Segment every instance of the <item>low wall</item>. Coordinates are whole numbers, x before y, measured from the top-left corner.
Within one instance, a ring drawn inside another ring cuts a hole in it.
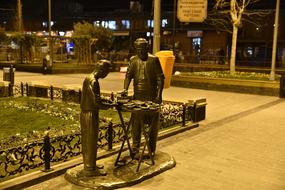
[[[205,78],[205,77],[183,76],[172,76],[171,86],[172,85],[173,86],[191,88],[222,91],[236,92],[240,93],[257,94],[261,95],[278,96],[279,94],[279,82],[271,81],[263,81],[247,80],[225,79]]]

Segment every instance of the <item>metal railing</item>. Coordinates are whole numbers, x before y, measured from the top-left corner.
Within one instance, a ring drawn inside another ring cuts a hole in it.
[[[44,165],[44,171],[49,171],[51,168],[51,163],[69,160],[73,157],[80,155],[81,151],[81,136],[80,131],[73,131],[73,133],[59,136],[51,137],[48,132],[44,137],[35,141],[17,146],[0,150],[0,178],[3,178],[17,174],[31,169],[38,168]],[[80,88],[78,91],[65,89],[56,88],[52,86],[30,85],[27,82],[14,85],[9,85],[8,89],[9,91],[9,96],[32,96],[49,98],[51,100],[60,99],[64,101],[70,101],[78,103],[80,102],[81,92]],[[172,102],[168,101],[163,103],[161,107],[161,129],[174,125],[181,124],[182,126],[186,126],[186,121],[192,121],[190,105],[180,102]],[[114,145],[120,142],[123,138],[124,133],[121,124],[117,124],[110,121],[105,125],[99,127],[98,146],[100,149],[112,150]],[[7,145],[13,139],[8,139],[6,143]],[[0,146],[5,147],[0,144]]]

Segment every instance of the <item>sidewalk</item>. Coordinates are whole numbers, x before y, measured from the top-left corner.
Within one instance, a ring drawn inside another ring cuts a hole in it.
[[[183,101],[204,96],[207,100],[207,109],[206,120],[200,122],[200,127],[166,139],[159,142],[158,147],[159,150],[173,155],[177,163],[176,167],[142,183],[124,189],[132,189],[136,190],[141,189],[171,190],[175,189],[208,190],[213,190],[217,189],[226,190],[248,190],[252,189],[265,190],[285,190],[285,115],[284,111],[285,105],[285,100],[270,96],[264,96],[233,93],[171,87],[163,91],[164,99],[170,99]],[[67,83],[81,85],[83,79],[86,75],[57,75],[47,76],[24,73],[16,73],[16,80],[39,80],[44,79],[52,83],[54,79],[60,85]],[[67,190],[84,189],[68,183],[62,175],[26,189],[41,189],[50,190],[54,189]],[[101,90],[121,90],[123,77],[120,73],[113,73],[101,82]]]

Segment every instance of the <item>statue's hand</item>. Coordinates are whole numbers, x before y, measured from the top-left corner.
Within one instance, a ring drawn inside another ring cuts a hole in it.
[[[121,96],[123,97],[127,97],[128,95],[128,91],[129,90],[125,89],[121,92]]]
[[[155,103],[160,104],[162,103],[162,98],[161,97],[157,97],[154,101]]]

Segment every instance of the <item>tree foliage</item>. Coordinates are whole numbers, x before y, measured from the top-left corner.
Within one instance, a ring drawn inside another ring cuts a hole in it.
[[[24,62],[22,61],[33,63],[36,52],[35,51],[37,46],[39,46],[40,42],[40,38],[35,35],[31,35],[19,33],[17,33],[9,37],[11,38],[9,39],[19,46],[18,52],[18,56],[20,60],[20,62]]]
[[[72,38],[75,44],[75,52],[79,63],[88,64],[92,63],[92,56],[95,51],[100,50],[108,50],[111,46],[113,34],[111,30],[103,27],[101,26],[94,26],[91,24],[85,21],[81,22],[79,22],[74,24],[74,34]]]
[[[0,43],[6,42],[8,38],[7,37],[6,32],[5,34],[5,29],[1,27],[0,28]]]

